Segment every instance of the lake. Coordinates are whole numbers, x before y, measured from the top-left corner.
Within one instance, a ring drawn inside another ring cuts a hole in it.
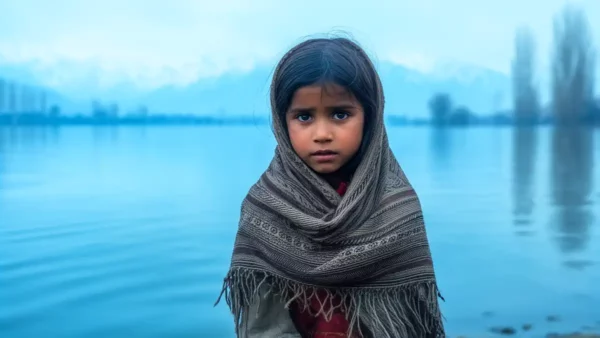
[[[271,160],[275,143],[268,125],[240,127],[80,127],[0,129],[0,338],[56,337],[233,337],[233,321],[224,303],[213,308],[228,267],[242,198]],[[442,304],[449,336],[494,337],[489,328],[510,326],[518,330],[518,337],[544,337],[546,333],[600,329],[600,168],[600,129],[556,131],[548,127],[529,130],[484,127],[440,130],[427,127],[388,127],[391,146],[421,199],[439,284],[446,301]],[[520,331],[525,323],[532,326],[528,332]]]

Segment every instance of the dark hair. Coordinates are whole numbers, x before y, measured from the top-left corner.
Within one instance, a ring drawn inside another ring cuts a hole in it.
[[[363,131],[363,141],[359,153],[363,152],[371,137],[373,123],[378,118],[384,118],[376,115],[383,112],[383,96],[380,79],[371,60],[363,49],[356,43],[346,38],[337,37],[335,38],[320,38],[310,39],[297,45],[284,55],[275,70],[271,86],[271,106],[274,119],[282,123],[281,127],[287,130],[285,116],[295,92],[301,87],[318,84],[325,86],[332,83],[342,86],[352,94],[363,107],[365,115],[365,123]],[[355,167],[357,163],[350,166]]]

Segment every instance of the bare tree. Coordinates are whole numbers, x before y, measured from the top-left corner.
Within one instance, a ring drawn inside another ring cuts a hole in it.
[[[39,105],[38,110],[39,108],[40,113],[45,114],[47,113],[47,92],[43,89],[41,89],[39,93],[40,98],[39,96],[40,102],[39,100]]]
[[[536,121],[539,115],[540,108],[539,103],[539,95],[537,81],[535,77],[535,40],[533,35],[529,28],[524,26],[517,29],[515,36],[515,55],[512,64],[512,78],[513,100],[514,118],[519,123],[532,123]]]
[[[7,112],[6,93],[6,83],[4,79],[0,78],[0,114]]]
[[[432,120],[435,125],[443,125],[447,123],[453,108],[452,100],[448,94],[444,93],[437,93],[429,100],[428,104],[430,112],[432,116]]]
[[[584,11],[572,4],[565,6],[561,12],[554,18],[554,43],[551,72],[552,80],[551,88],[552,106],[556,121],[560,124],[569,124],[579,122],[586,116],[593,101],[595,62],[596,54],[592,42],[589,24]]]
[[[20,113],[29,113],[29,86],[27,85],[21,84],[19,90],[20,88]]]
[[[8,82],[8,88],[7,109],[10,114],[14,114],[17,113],[17,104],[16,95],[17,87],[16,83],[12,82]]]

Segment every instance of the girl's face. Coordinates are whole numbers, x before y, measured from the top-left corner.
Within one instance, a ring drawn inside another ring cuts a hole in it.
[[[327,84],[326,86],[314,85],[303,87],[296,91],[286,114],[287,127],[290,140],[294,150],[305,163],[319,174],[328,174],[337,171],[353,157],[359,149],[362,141],[364,122],[364,109],[354,96],[343,87],[335,84]]]

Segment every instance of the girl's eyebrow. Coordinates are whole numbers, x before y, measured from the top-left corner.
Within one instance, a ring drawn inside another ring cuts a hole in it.
[[[340,102],[334,105],[324,107],[327,109],[330,110],[337,110],[352,109],[356,108],[356,105],[348,101],[349,102]],[[306,113],[313,112],[317,109],[314,107],[292,107],[289,111],[289,113]]]
[[[350,102],[342,102],[335,105],[325,107],[328,109],[334,110],[338,110],[351,109],[356,108],[356,105]]]

